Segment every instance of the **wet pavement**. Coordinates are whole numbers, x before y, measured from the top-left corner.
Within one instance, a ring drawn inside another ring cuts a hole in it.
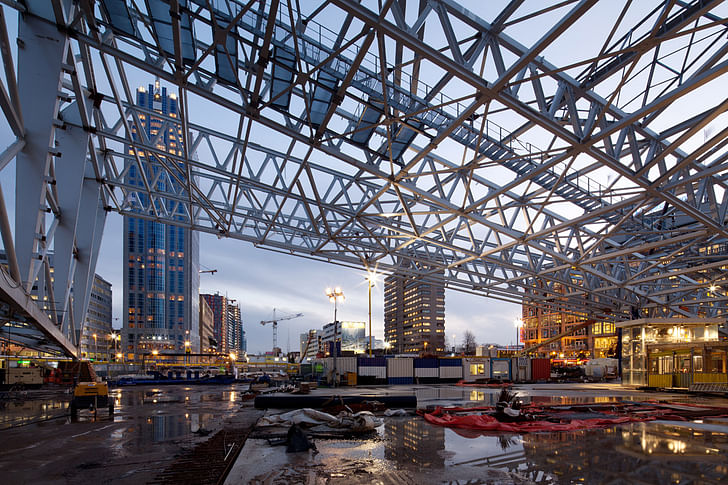
[[[286,454],[284,448],[268,446],[266,440],[250,439],[226,483],[332,483],[438,483],[466,483],[470,485],[492,483],[589,483],[655,483],[725,483],[728,476],[728,423],[724,423],[722,431],[698,431],[668,423],[638,423],[607,429],[559,433],[489,436],[432,426],[417,417],[387,418],[374,440],[316,440],[317,452]]]
[[[54,396],[43,399],[7,402],[2,410],[0,437],[0,468],[3,484],[42,483],[149,483],[186,451],[191,450],[208,439],[215,432],[243,417],[238,412],[241,406],[240,393],[248,386],[234,385],[230,386],[181,386],[122,388],[112,390],[116,408],[112,418],[103,408],[95,415],[87,410],[80,411],[77,421],[69,419],[67,407],[71,396],[59,391]],[[34,394],[30,393],[25,398],[32,398]]]
[[[373,435],[365,438],[334,439],[314,438],[317,451],[286,454],[285,447],[273,447],[260,433],[251,435],[225,483],[280,484],[351,484],[378,483],[446,484],[609,483],[725,483],[728,479],[728,420],[718,419],[695,422],[655,422],[633,423],[605,429],[542,433],[490,435],[476,431],[445,428],[428,424],[419,416],[388,417]],[[728,400],[659,393],[645,393],[612,385],[588,384],[515,386],[525,403],[544,404],[573,404],[657,400],[698,403],[728,407]],[[451,386],[414,386],[420,409],[432,406],[473,406],[494,405],[500,390]],[[382,393],[405,392],[406,386],[374,390]],[[269,410],[267,414],[277,414],[278,410]],[[353,391],[346,389],[339,392],[345,394]]]
[[[605,429],[494,436],[466,430],[444,428],[427,423],[419,416],[383,417],[384,424],[367,437],[333,436],[314,438],[318,452],[286,453],[283,446],[271,446],[259,429],[246,440],[234,434],[243,448],[225,483],[335,484],[376,483],[506,483],[726,483],[728,479],[728,419],[713,418],[688,422],[658,421],[628,424]],[[234,457],[238,450],[228,440],[202,453],[202,449],[223,429],[251,427],[263,412],[252,408],[252,402],[241,400],[247,385],[224,386],[150,386],[114,389],[116,412],[112,418],[103,410],[95,416],[85,409],[74,422],[67,415],[69,395],[60,390],[29,393],[23,398],[0,403],[0,474],[3,484],[38,483],[178,483],[179,478],[169,470],[191,470],[204,475],[209,453]],[[642,392],[612,384],[517,385],[515,389],[526,404],[573,404],[655,400],[728,406],[726,399]],[[417,394],[419,407],[493,405],[500,390],[449,385],[340,388],[335,394]],[[208,482],[215,483],[221,471],[210,468]],[[316,393],[331,395],[332,389],[317,389]]]

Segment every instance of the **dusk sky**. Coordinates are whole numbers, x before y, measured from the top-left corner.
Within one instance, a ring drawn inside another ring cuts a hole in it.
[[[248,353],[267,352],[272,346],[272,329],[270,325],[261,326],[259,322],[273,318],[273,311],[291,314],[301,312],[305,316],[279,323],[278,344],[285,352],[290,347],[291,351],[299,350],[298,336],[309,329],[320,329],[324,324],[333,320],[333,307],[324,294],[326,287],[341,286],[347,300],[338,307],[338,320],[368,322],[368,298],[365,272],[255,248],[250,243],[201,234],[200,262],[203,270],[218,269],[216,274],[200,274],[200,291],[204,293],[220,292],[241,303],[242,316],[248,343]],[[446,291],[446,334],[448,346],[452,345],[453,334],[459,344],[467,328],[475,334],[478,342],[512,344],[516,337],[514,321],[520,314],[520,306],[454,291]],[[107,220],[97,273],[112,283],[114,306],[113,311],[114,317],[121,317],[123,312],[122,216],[111,212]],[[383,338],[383,274],[378,285],[372,289],[372,327],[375,338]],[[121,326],[120,319],[114,321],[115,326]]]
[[[255,248],[252,244],[232,239],[220,239],[202,233],[200,247],[201,269],[218,269],[216,274],[200,274],[200,292],[219,292],[240,302],[249,353],[269,351],[272,346],[272,329],[270,325],[261,326],[259,321],[273,318],[273,309],[285,313],[304,313],[302,317],[279,323],[278,344],[284,350],[299,350],[299,335],[309,329],[319,329],[325,324],[333,320],[333,307],[324,294],[326,287],[341,286],[347,299],[339,307],[338,320],[368,321],[368,298],[365,278],[366,272]],[[471,329],[479,343],[512,344],[517,336],[514,321],[520,314],[520,306],[454,291],[447,290],[445,299],[446,313],[445,328],[447,345],[452,346],[454,335],[457,342],[461,344],[465,329]],[[113,212],[108,215],[96,272],[113,285],[113,327],[121,327],[123,320],[123,217]],[[383,279],[385,275],[381,275],[380,284],[372,289],[372,325],[375,338],[383,339]],[[11,222],[14,226],[15,198],[15,160],[3,170],[2,185]],[[155,81],[153,76],[130,69],[128,73],[131,87],[145,86]],[[15,139],[7,124],[0,125],[0,145],[7,146]],[[1,6],[11,18],[18,13]],[[16,42],[11,42],[15,59],[17,59]],[[11,21],[10,38],[17,37]],[[196,119],[205,118],[205,113],[197,112]],[[212,126],[222,121],[208,118]],[[164,84],[173,93],[177,88]]]
[[[333,318],[333,307],[324,294],[325,287],[341,286],[347,299],[339,308],[339,320],[368,321],[366,272],[254,248],[250,243],[202,234],[200,248],[201,269],[217,269],[217,274],[200,274],[200,292],[220,292],[240,303],[250,354],[270,350],[272,342],[272,327],[260,325],[260,321],[272,318],[274,308],[283,313],[304,313],[303,317],[283,322],[279,326],[279,346],[284,350],[298,350],[299,334],[309,329],[319,329]],[[521,313],[521,306],[448,290],[445,297],[446,313],[445,328],[447,346],[461,342],[466,329],[471,330],[479,343],[512,344],[516,337],[515,320]],[[123,278],[122,217],[115,213],[109,213],[96,273],[113,284],[114,326],[118,328],[123,320]],[[563,35],[544,52],[544,57],[559,65],[568,64],[573,56],[574,39],[582,39],[586,31],[600,39],[611,24],[596,20],[616,16],[618,11],[611,2],[603,2],[594,7],[588,16],[569,29],[569,35]],[[236,125],[236,118],[224,119],[225,113],[210,113],[198,108],[196,98],[190,95],[190,116],[199,124],[222,130]],[[383,338],[383,283],[373,289],[373,330],[376,338]],[[523,44],[530,45],[542,34],[544,20],[539,17],[537,25],[525,23],[511,31]],[[10,217],[14,219],[14,161],[4,171],[1,181]],[[504,7],[502,2],[469,2],[468,6],[487,19],[494,17]],[[144,86],[154,82],[153,75],[129,68],[127,72],[130,87]],[[493,168],[490,177],[496,184],[510,179],[513,173]],[[0,127],[0,145],[7,146],[14,140],[7,125]],[[645,1],[629,11],[638,18],[645,9],[651,8]],[[452,158],[458,160],[463,156],[461,147],[452,153]],[[108,91],[103,76],[99,76],[100,89]],[[208,160],[206,153],[197,153],[200,161]],[[6,15],[13,16],[17,13],[5,7]],[[709,104],[710,100],[704,97],[697,100]],[[163,84],[173,93],[177,88]],[[498,116],[509,117],[507,110]],[[17,43],[10,41],[15,52]],[[17,33],[10,31],[11,40]],[[554,17],[564,12],[553,12]],[[679,110],[678,104],[670,108]]]

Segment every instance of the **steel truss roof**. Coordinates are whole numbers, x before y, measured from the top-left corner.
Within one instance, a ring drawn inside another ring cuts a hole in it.
[[[374,1],[183,0],[55,1],[44,7],[19,5],[21,30],[28,22],[54,29],[66,44],[55,67],[34,68],[59,80],[54,115],[48,119],[52,141],[60,129],[81,132],[87,151],[86,178],[99,184],[103,208],[250,242],[260,247],[353,267],[410,272],[424,278],[444,273],[449,288],[518,303],[522,302],[604,317],[719,315],[725,307],[723,266],[728,265],[726,172],[725,83],[728,70],[727,9],[720,1],[614,2],[566,1],[552,6],[522,1],[477,3],[473,12],[450,0]],[[153,114],[135,105],[134,90],[156,77],[179,98],[180,116],[162,117],[165,127],[181,131],[184,150],[172,155],[138,129],[140,117]],[[68,190],[56,178],[60,154],[51,152],[43,180],[40,226],[27,231],[32,250],[18,256],[25,283],[40,271],[35,259],[59,216],[54,195]],[[27,108],[17,101],[10,79],[1,107],[18,140],[5,155],[28,151]],[[128,170],[150,159],[163,169],[139,186],[128,182]]]

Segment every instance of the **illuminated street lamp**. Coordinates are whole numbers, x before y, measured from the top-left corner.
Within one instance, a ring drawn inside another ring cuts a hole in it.
[[[334,386],[338,386],[337,369],[337,353],[336,346],[338,333],[337,304],[339,300],[344,301],[345,299],[344,293],[340,287],[337,287],[332,290],[331,288],[327,288],[325,292],[330,302],[334,303],[334,330],[333,353],[333,370]]]
[[[368,300],[369,304],[368,308],[369,328],[369,356],[372,357],[372,301],[372,287],[376,285],[376,273],[369,272],[367,277],[368,285]]]
[[[94,340],[94,361],[96,361],[98,357],[97,354],[97,334],[93,332],[92,336]]]
[[[188,359],[191,349],[191,342],[188,340],[187,339],[184,343],[185,353],[185,364],[186,366],[189,362],[187,361],[190,359]]]

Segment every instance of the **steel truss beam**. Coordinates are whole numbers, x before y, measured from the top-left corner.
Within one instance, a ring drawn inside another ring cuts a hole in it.
[[[11,81],[0,92],[0,106],[18,141],[7,149],[8,158],[21,151],[24,184],[37,180],[20,205],[25,216],[41,202],[35,227],[16,227],[19,266],[26,289],[41,275],[39,259],[52,247],[62,258],[64,281],[53,285],[53,318],[69,334],[82,320],[86,303],[68,305],[70,286],[89,287],[106,209],[247,241],[259,247],[350,266],[427,275],[444,272],[448,287],[489,297],[617,319],[647,311],[648,315],[716,316],[725,310],[722,269],[728,262],[725,168],[728,130],[721,128],[728,103],[718,94],[728,72],[725,6],[719,1],[624,3],[617,9],[594,0],[574,1],[535,11],[515,0],[501,11],[470,11],[451,0],[374,2],[339,0],[299,6],[299,2],[150,0],[107,9],[108,2],[54,2],[47,12],[30,9],[23,17],[63,40],[54,65],[42,70],[47,83],[58,73],[55,111],[36,114]],[[164,117],[134,105],[133,89],[153,76],[176,88],[181,117]],[[153,114],[183,136],[184,153],[168,153],[139,129],[140,119]],[[23,133],[41,125],[45,121],[43,138],[85,157],[60,176],[57,165],[64,157]],[[128,182],[128,170],[149,160],[160,166],[153,180],[143,175],[142,187]],[[579,53],[566,50],[576,38],[581,44]],[[8,42],[0,35],[4,62]],[[576,35],[591,27],[593,38]],[[52,52],[38,43],[39,55]]]

